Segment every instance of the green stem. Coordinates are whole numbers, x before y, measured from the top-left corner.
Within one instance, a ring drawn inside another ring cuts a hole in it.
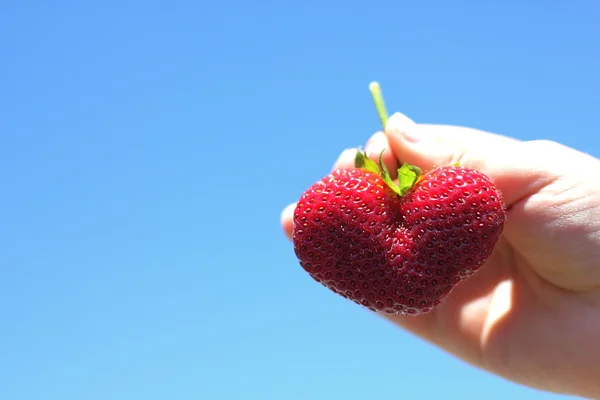
[[[369,88],[371,94],[382,126],[384,131],[388,120],[388,114],[386,110],[385,103],[382,94],[381,89],[378,82],[374,81],[370,83]]]

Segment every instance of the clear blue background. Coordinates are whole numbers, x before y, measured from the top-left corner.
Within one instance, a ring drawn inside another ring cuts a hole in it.
[[[253,399],[432,399],[436,398],[547,399],[556,398],[503,381],[465,364],[319,287],[301,270],[279,226],[279,211],[328,170],[342,148],[360,145],[379,127],[366,86],[375,78],[382,83],[389,110],[401,110],[417,121],[467,125],[526,139],[551,138],[599,156],[598,111],[600,104],[600,3],[594,0],[566,1],[291,1],[28,1],[4,0],[0,6],[0,398],[8,400]]]

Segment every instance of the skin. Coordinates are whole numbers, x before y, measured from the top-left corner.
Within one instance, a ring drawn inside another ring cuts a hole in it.
[[[419,166],[426,171],[438,166],[456,163],[478,169],[492,178],[502,192],[508,208],[506,226],[493,254],[477,274],[454,289],[440,306],[430,313],[419,316],[382,316],[397,325],[476,366],[518,383],[546,391],[592,398],[600,398],[600,223],[600,160],[557,143],[546,141],[523,141],[463,127],[417,124],[398,112],[391,117],[384,132],[377,132],[369,139],[365,148],[370,157],[376,160],[383,149],[388,170],[393,171],[403,162]],[[352,168],[355,148],[343,151],[333,168]],[[291,240],[293,204],[283,210],[281,222],[284,231]]]

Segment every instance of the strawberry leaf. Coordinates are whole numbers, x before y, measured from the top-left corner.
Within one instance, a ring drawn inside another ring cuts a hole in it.
[[[380,175],[385,183],[396,193],[400,196],[403,194],[400,189],[398,185],[391,179],[388,168],[387,167],[383,162],[382,157],[385,150],[384,150],[380,153],[379,157],[379,161],[378,163],[381,171]]]
[[[378,165],[366,155],[366,152],[364,153],[357,151],[355,158],[355,167],[358,168],[364,169],[373,173],[380,174],[380,170]]]
[[[414,186],[421,174],[421,170],[417,167],[404,163],[398,170],[398,185],[399,193],[402,197],[408,190]]]
[[[379,156],[378,163],[378,165],[382,172],[382,174],[388,175],[389,177],[389,170],[388,170],[386,165],[383,162],[382,158],[384,151],[385,153],[385,148],[384,150],[382,150]]]

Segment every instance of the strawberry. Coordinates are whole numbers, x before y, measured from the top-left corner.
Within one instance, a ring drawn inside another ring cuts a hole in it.
[[[335,171],[310,187],[301,197],[294,211],[293,245],[295,253],[303,269],[315,280],[336,293],[376,312],[415,315],[429,312],[442,301],[455,286],[475,273],[491,255],[503,229],[505,218],[505,206],[500,192],[487,176],[473,169],[457,166],[440,167],[423,175],[419,168],[405,164],[398,169],[398,182],[393,182],[384,164],[372,161],[363,153],[357,152],[354,168]]]

